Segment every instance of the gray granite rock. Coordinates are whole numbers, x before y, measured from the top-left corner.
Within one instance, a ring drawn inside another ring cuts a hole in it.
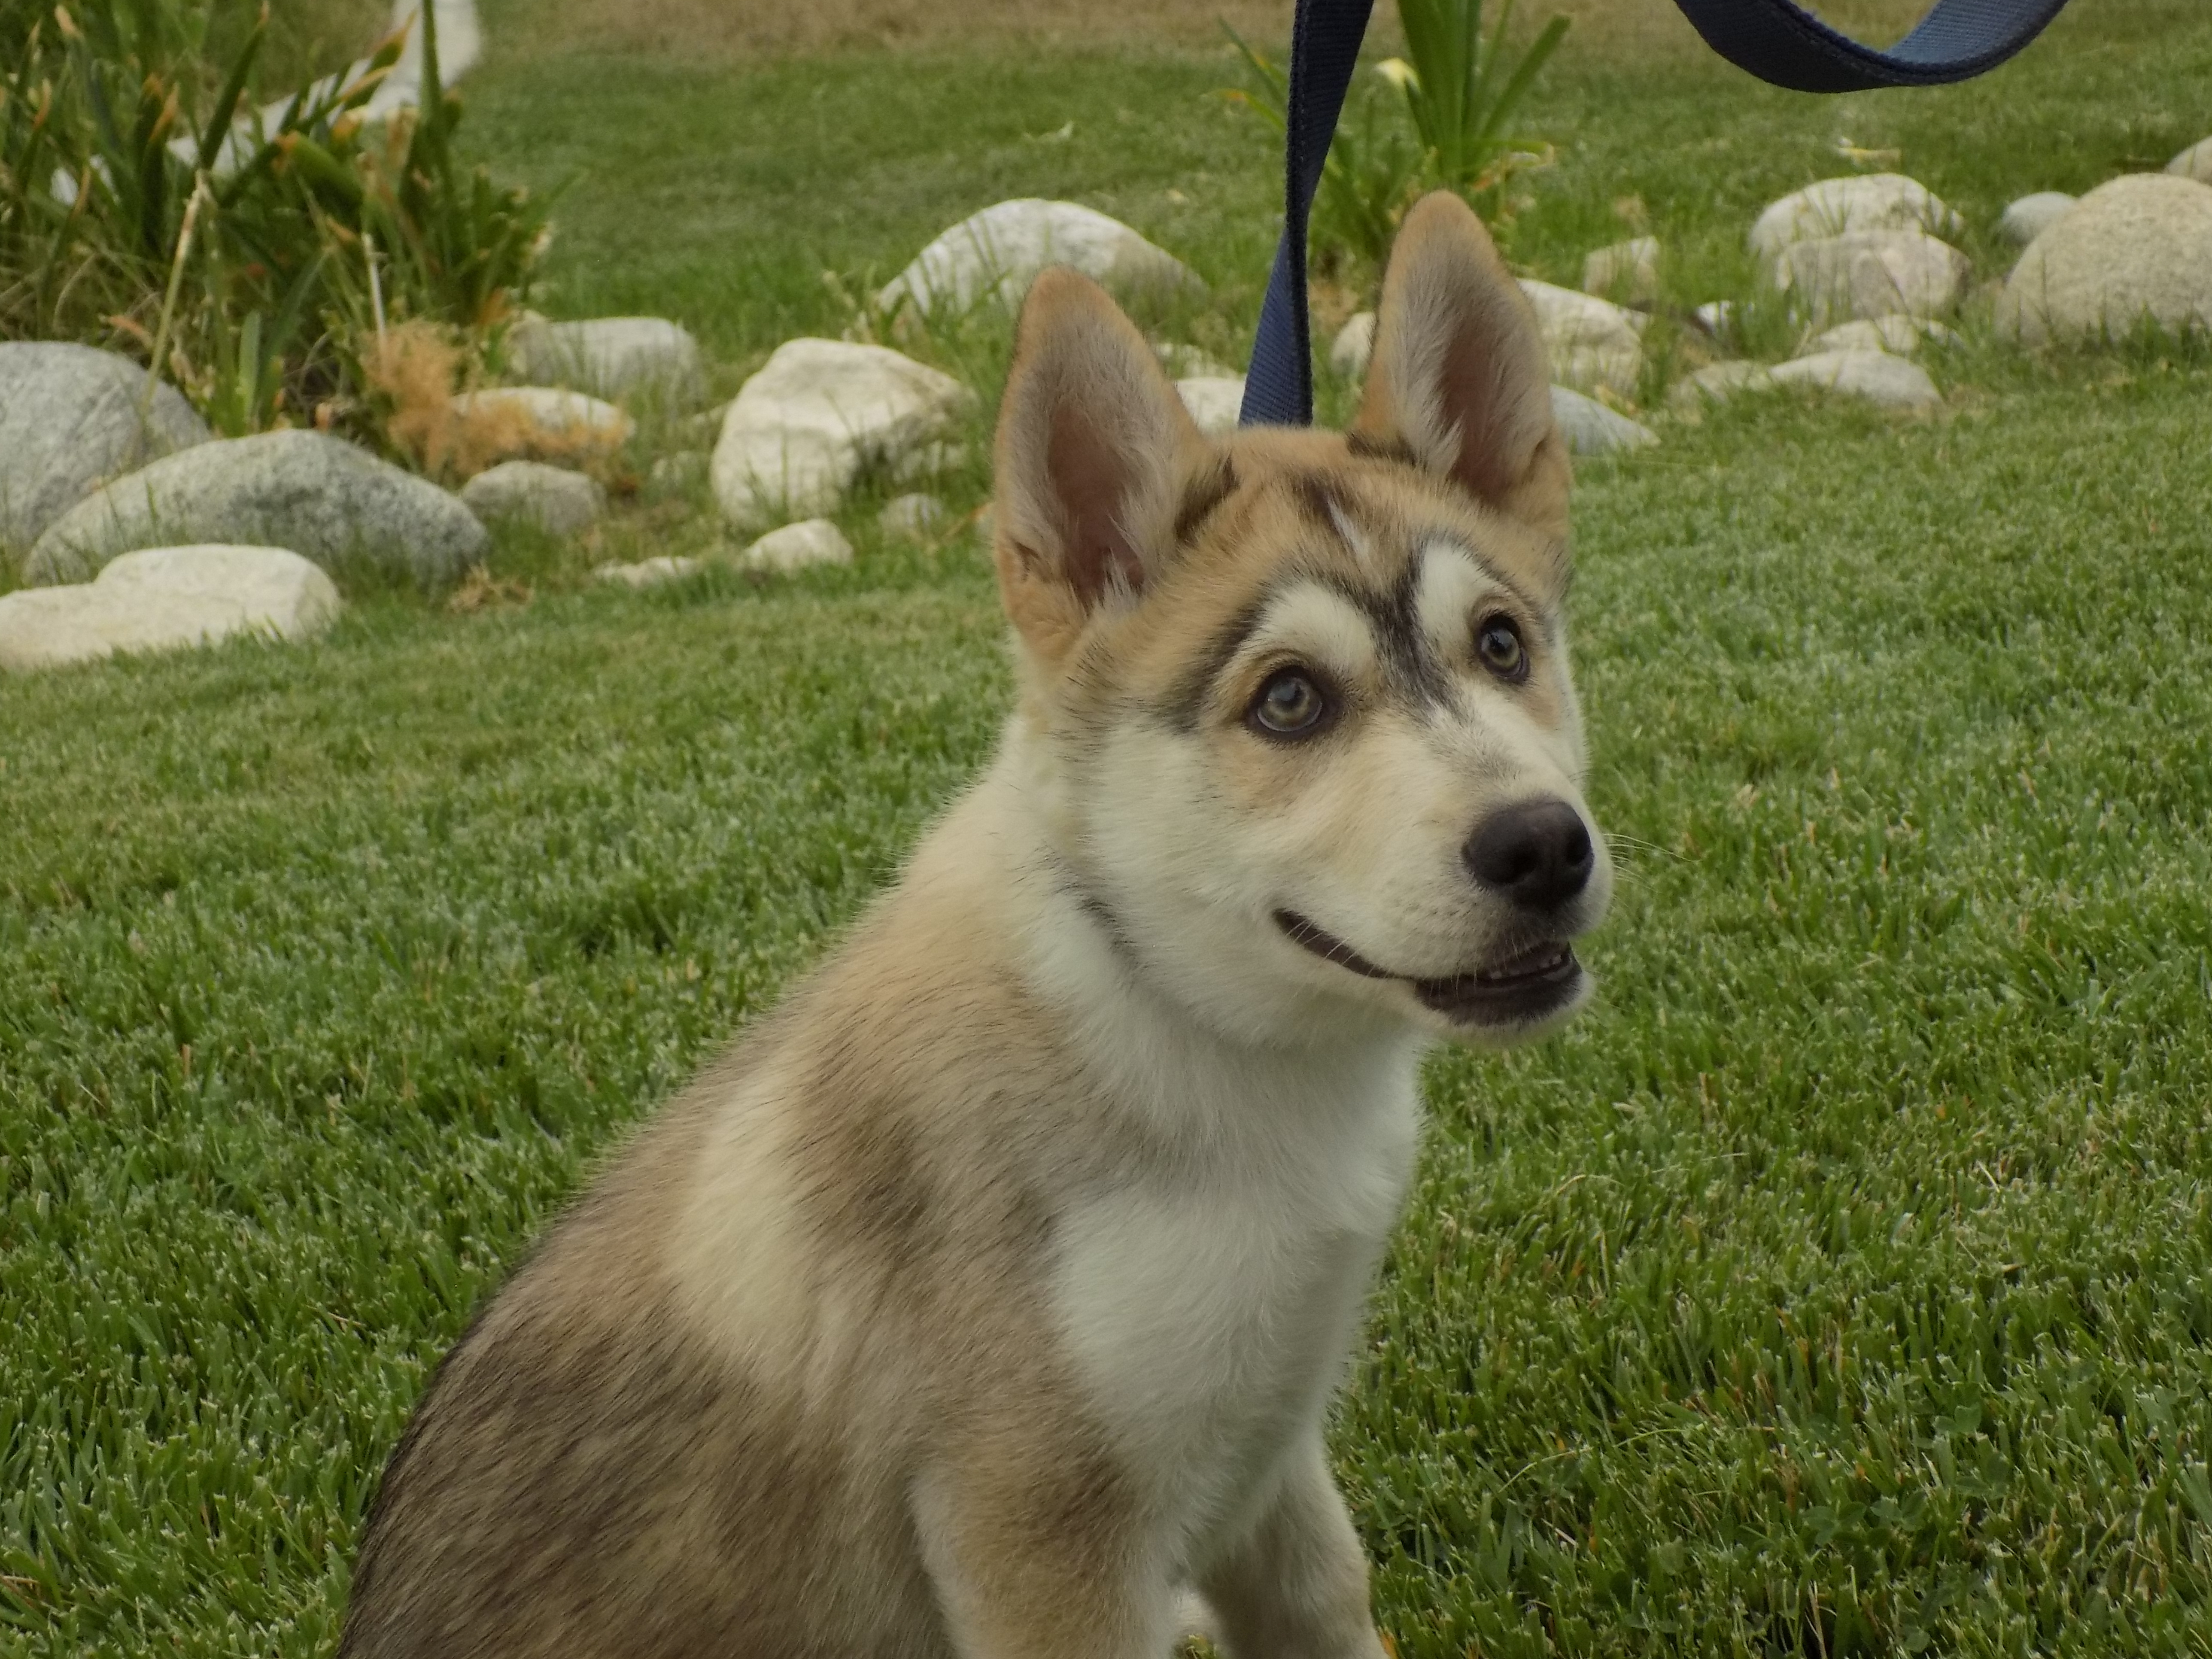
[[[145,368],[120,356],[70,343],[0,342],[0,552],[27,550],[52,523],[98,485],[155,459],[210,440],[210,429],[178,391],[159,383],[143,422],[137,411],[147,379]]]
[[[1773,280],[1818,327],[1852,319],[1872,319],[1895,314],[1930,318],[1952,309],[1964,294],[1972,267],[1964,254],[1937,239],[1916,230],[1887,230],[1799,240],[1785,246],[1773,264]]]
[[[598,481],[581,472],[531,461],[510,461],[498,465],[469,480],[459,493],[461,501],[481,520],[514,519],[526,520],[555,535],[573,535],[595,523],[606,511],[606,493]]]
[[[1553,416],[1573,454],[1601,455],[1650,446],[1659,441],[1657,434],[1638,422],[1570,388],[1556,386],[1551,388]]]
[[[2124,333],[2145,319],[2172,331],[2212,328],[2212,186],[2176,173],[2122,175],[2090,191],[2026,249],[2006,282],[1996,307],[1997,327],[2032,346],[2061,339],[2082,340]]]
[[[429,586],[453,580],[482,558],[488,538],[481,523],[455,496],[337,438],[307,431],[284,431],[203,445],[158,460],[104,487],[57,520],[37,542],[24,569],[27,581],[34,585],[84,580],[115,556],[137,550],[193,542],[288,547],[335,574],[356,562]]]
[[[1519,285],[1532,306],[1547,351],[1553,381],[1583,391],[1607,390],[1622,398],[1633,395],[1643,366],[1641,335],[1648,318],[1589,295],[1531,279],[1522,279]]]
[[[1941,404],[1941,393],[1924,370],[1905,359],[1879,351],[1838,350],[1792,360],[1768,370],[1768,380],[1771,385],[1808,386],[1841,395],[1856,398],[1885,408],[1917,411]]]
[[[1940,236],[1963,229],[1961,218],[1917,181],[1899,173],[1840,176],[1823,180],[1779,198],[1761,211],[1748,236],[1750,251],[1770,266],[1787,247],[1797,242],[1874,232],[1914,231]]]
[[[1737,396],[1796,386],[1861,398],[1887,408],[1918,410],[1941,404],[1941,394],[1925,371],[1906,359],[1880,351],[1843,349],[1819,353],[1771,367],[1745,361],[1728,361],[1705,366],[1676,386],[1670,396],[1670,404],[1686,413],[1707,404],[1725,402]]]
[[[90,582],[24,589],[0,598],[0,670],[23,671],[97,659],[119,652],[151,652],[212,642],[244,631],[287,641],[306,638],[326,629],[342,608],[337,591],[327,575],[313,563],[288,550],[258,546],[192,545],[139,550],[115,558]]]
[[[2020,198],[2009,204],[2002,213],[1997,227],[2000,234],[2019,246],[2029,244],[2074,204],[2077,198],[2061,191],[2041,191]]]
[[[609,400],[639,393],[684,404],[696,404],[706,395],[705,359],[696,339],[678,324],[656,317],[618,317],[558,322],[533,318],[516,325],[508,335],[507,349],[517,373],[525,380],[545,385],[574,388]]]

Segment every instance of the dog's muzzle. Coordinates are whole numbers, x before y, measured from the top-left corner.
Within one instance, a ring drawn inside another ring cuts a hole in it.
[[[1422,1005],[1462,1025],[1509,1026],[1531,1024],[1551,1016],[1571,1002],[1581,988],[1584,973],[1571,945],[1561,940],[1541,941],[1463,975],[1427,979],[1389,972],[1302,915],[1286,909],[1275,911],[1273,919],[1291,940],[1321,958],[1362,977],[1407,983]]]

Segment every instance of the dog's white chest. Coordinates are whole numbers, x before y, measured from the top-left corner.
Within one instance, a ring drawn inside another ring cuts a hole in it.
[[[1087,1394],[1170,1524],[1194,1547],[1250,1502],[1295,1436],[1315,1422],[1341,1373],[1373,1272],[1402,1200],[1418,1133],[1410,1076],[1401,1088],[1335,1124],[1285,1126],[1262,1158],[1142,1181],[1079,1206],[1060,1218],[1055,1297],[1060,1328]]]

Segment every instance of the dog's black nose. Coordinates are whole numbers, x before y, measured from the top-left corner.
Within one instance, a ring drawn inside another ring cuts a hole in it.
[[[1579,812],[1563,799],[1547,798],[1504,807],[1489,817],[1466,845],[1462,854],[1475,879],[1522,908],[1543,910],[1558,907],[1580,894],[1589,881],[1595,859],[1591,836]]]

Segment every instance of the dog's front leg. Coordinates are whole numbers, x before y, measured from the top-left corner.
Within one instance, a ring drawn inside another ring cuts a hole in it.
[[[1032,1445],[1030,1455],[988,1452],[943,1466],[915,1485],[913,1508],[922,1556],[956,1652],[963,1659],[1163,1659],[1172,1640],[1174,1604],[1168,1575],[1140,1535],[1133,1507],[1110,1463],[1058,1447]]]
[[[1341,1496],[1330,1474],[1318,1429],[1291,1452],[1279,1486],[1251,1528],[1204,1574],[1201,1585],[1233,1659],[1383,1659],[1370,1609],[1366,1560]]]

